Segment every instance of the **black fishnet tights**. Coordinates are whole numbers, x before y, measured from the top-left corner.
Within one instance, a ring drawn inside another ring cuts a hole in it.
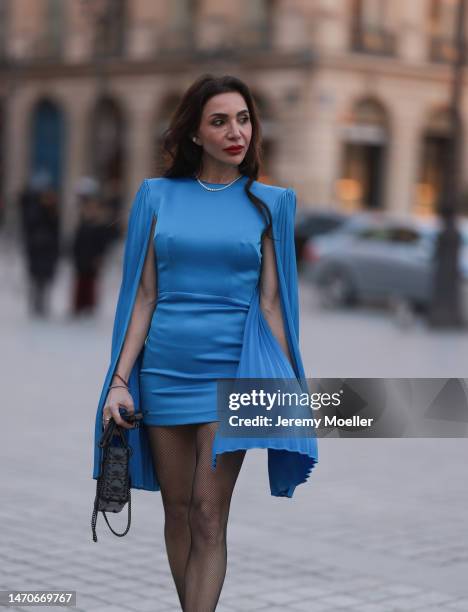
[[[216,469],[211,469],[211,451],[217,422],[199,424],[168,426],[147,426],[154,463],[160,485],[165,515],[164,533],[169,563],[183,612],[213,612],[216,608],[226,573],[227,555],[226,538],[229,509],[233,491],[245,454],[243,450],[218,455]]]

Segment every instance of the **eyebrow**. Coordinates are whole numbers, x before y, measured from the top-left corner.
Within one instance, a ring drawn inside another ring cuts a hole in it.
[[[228,114],[224,113],[216,112],[218,113],[213,113],[209,116],[211,117],[213,116],[228,117]],[[244,109],[240,111],[236,114],[238,115],[249,112],[248,109]]]

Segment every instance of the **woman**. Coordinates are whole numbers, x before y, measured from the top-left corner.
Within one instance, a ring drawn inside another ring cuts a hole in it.
[[[250,89],[236,77],[204,75],[191,85],[181,100],[165,136],[164,145],[170,164],[162,177],[144,180],[135,198],[129,219],[122,282],[114,327],[111,361],[97,412],[95,438],[98,442],[104,425],[112,416],[125,430],[133,450],[130,467],[133,488],[161,491],[165,515],[165,539],[169,563],[183,611],[215,611],[226,572],[226,528],[232,494],[247,448],[267,448],[271,494],[292,497],[296,485],[306,480],[317,459],[316,438],[247,438],[218,436],[217,378],[305,377],[298,345],[297,273],[293,237],[296,198],[293,190],[257,183],[260,161],[260,125]],[[119,406],[143,413],[143,427],[134,430],[119,414]],[[95,445],[94,479],[99,474],[100,450]]]

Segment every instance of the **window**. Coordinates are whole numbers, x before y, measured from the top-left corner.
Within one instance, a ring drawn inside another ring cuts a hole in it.
[[[46,39],[48,43],[51,55],[58,55],[62,52],[64,20],[64,3],[59,0],[48,0],[46,6],[47,10],[46,19],[46,26],[47,34]]]
[[[94,47],[94,54],[99,57],[119,56],[123,54],[124,50],[124,39],[126,20],[126,4],[125,0],[107,0],[100,3],[99,8],[94,15],[94,30],[95,34]]]
[[[387,0],[354,0],[353,13],[353,23],[352,42],[353,50],[357,51],[384,55],[393,54],[395,50],[394,17],[395,3]]]
[[[388,228],[381,227],[383,228],[366,228],[359,231],[357,235],[360,240],[369,240],[383,242],[388,242],[390,239],[390,232]]]
[[[446,62],[454,61],[456,54],[455,40],[458,0],[432,0],[429,21],[430,48],[431,61]]]
[[[0,0],[0,60],[5,57],[6,53],[7,44],[8,24],[8,8],[7,4],[8,0]]]
[[[415,243],[420,240],[420,236],[417,231],[410,228],[402,227],[392,227],[389,232],[389,238],[392,243],[409,244]]]
[[[241,42],[244,46],[257,47],[262,47],[266,48],[269,44],[271,40],[271,36],[273,8],[268,0],[248,0],[244,6],[244,23],[240,29],[239,34],[241,38]]]
[[[364,228],[357,233],[360,240],[369,240],[397,244],[405,244],[409,245],[418,242],[421,238],[419,233],[415,230],[409,227],[392,225],[392,226]]]
[[[167,21],[160,33],[160,47],[164,52],[181,51],[193,48],[194,44],[194,29],[199,19],[198,14],[200,9],[198,0],[171,0],[167,5]]]
[[[42,60],[54,59],[61,55],[64,36],[64,16],[65,4],[59,0],[46,0],[39,5],[41,7],[39,27],[36,29],[31,51],[34,58]]]

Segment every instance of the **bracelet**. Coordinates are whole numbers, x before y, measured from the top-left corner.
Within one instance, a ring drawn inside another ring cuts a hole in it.
[[[128,387],[128,382],[122,377],[117,373],[114,373],[114,376],[118,378]]]
[[[128,387],[123,385],[113,385],[109,387],[109,389],[118,388],[124,388],[128,390]]]

